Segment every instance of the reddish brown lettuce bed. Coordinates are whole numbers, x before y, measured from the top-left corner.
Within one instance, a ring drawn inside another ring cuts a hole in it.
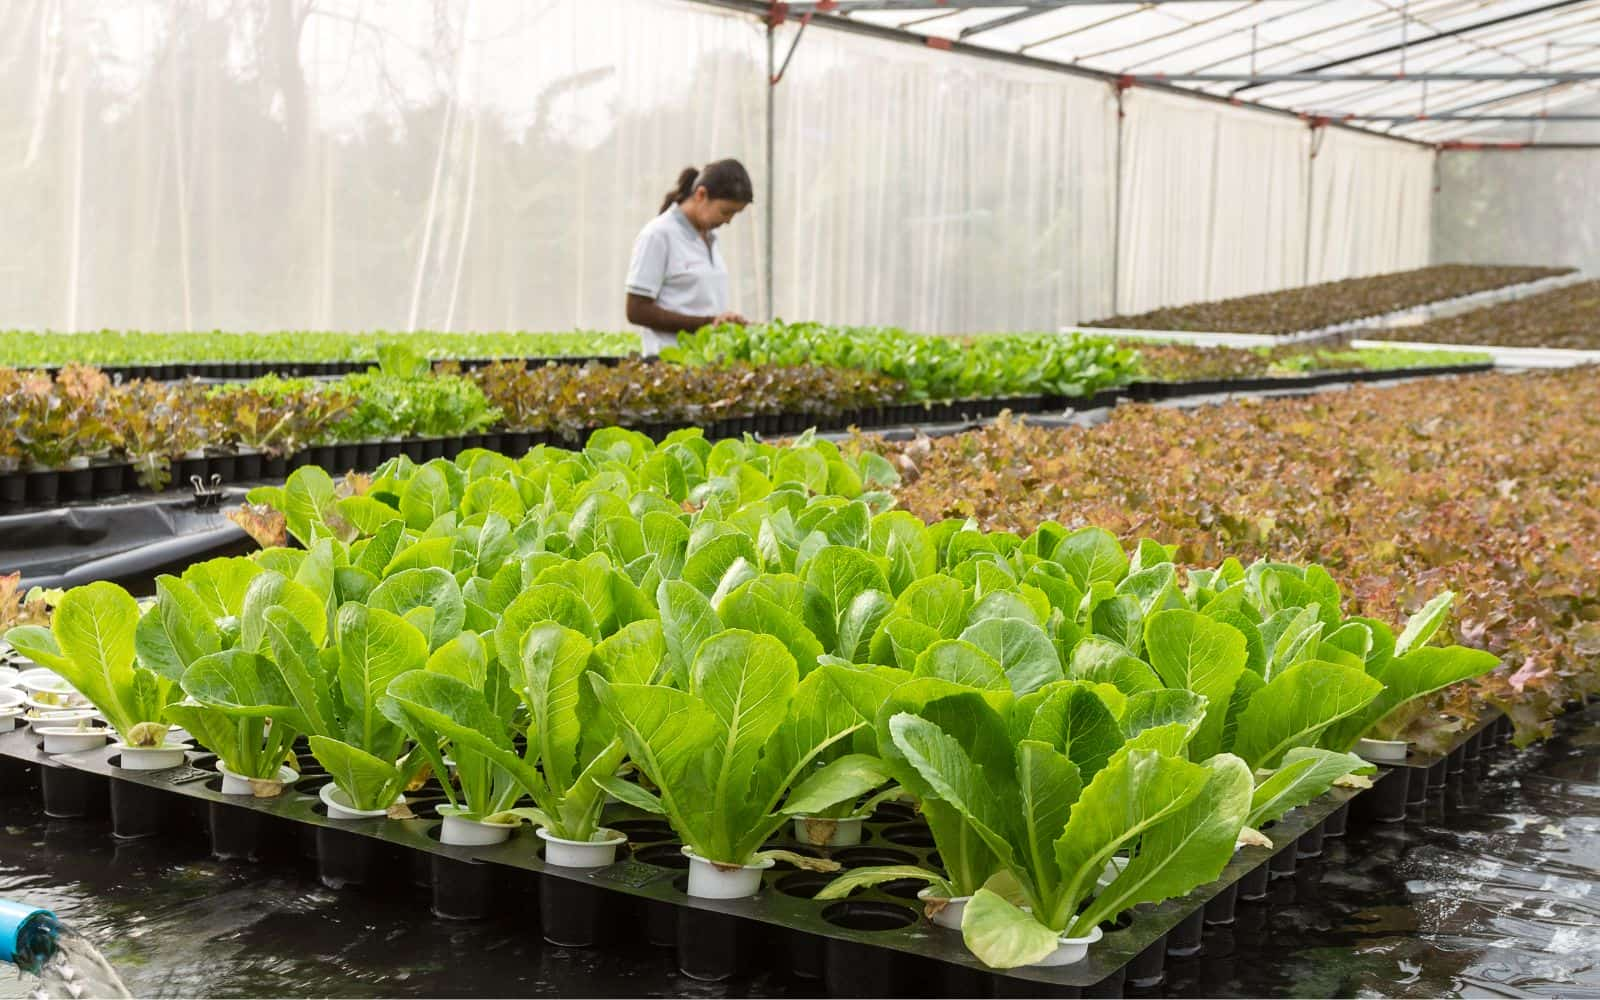
[[[1343,280],[1217,301],[1165,308],[1135,315],[1114,316],[1088,323],[1088,327],[1282,334],[1310,330],[1572,272],[1572,268],[1512,267],[1449,264],[1390,274]]]
[[[1107,424],[1088,429],[1043,429],[1011,422],[944,439],[879,444],[897,455],[908,480],[898,492],[901,504],[926,519],[972,516],[985,527],[1027,531],[1044,519],[1106,526],[1128,540],[1144,536],[1180,544],[1179,561],[1213,566],[1226,554],[1321,563],[1345,584],[1352,612],[1393,620],[1404,616],[1442,588],[1460,593],[1453,639],[1501,655],[1504,665],[1469,692],[1453,692],[1448,708],[1469,713],[1473,699],[1500,704],[1516,721],[1522,738],[1543,729],[1565,701],[1600,690],[1600,458],[1600,369],[1547,374],[1474,376],[1287,399],[1239,401],[1187,411],[1138,405],[1118,407]]]

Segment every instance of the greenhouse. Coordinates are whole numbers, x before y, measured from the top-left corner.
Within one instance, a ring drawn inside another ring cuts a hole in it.
[[[0,256],[0,958],[0,997],[637,996],[1021,997],[1588,996],[1600,986],[1600,198],[1600,0],[488,0],[427,4],[344,0],[22,1],[0,7],[7,245]]]

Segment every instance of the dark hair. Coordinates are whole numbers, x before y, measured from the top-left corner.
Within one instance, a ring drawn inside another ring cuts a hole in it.
[[[724,199],[748,204],[754,201],[753,183],[745,167],[736,159],[725,159],[710,163],[704,168],[687,167],[680,173],[676,186],[665,195],[660,211],[665,212],[672,206],[689,199],[700,186],[706,188],[709,198]]]

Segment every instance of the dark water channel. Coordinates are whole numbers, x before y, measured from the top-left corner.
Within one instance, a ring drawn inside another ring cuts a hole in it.
[[[1324,857],[1273,883],[1270,905],[1241,904],[1235,926],[1209,929],[1201,958],[1169,961],[1167,982],[1144,995],[1253,996],[1600,996],[1600,707],[1565,724],[1556,740],[1522,753],[1505,752],[1431,802],[1409,822],[1329,841]],[[49,906],[99,946],[136,996],[231,996],[814,995],[819,985],[777,973],[720,984],[697,983],[677,973],[672,952],[642,944],[600,953],[543,945],[535,917],[460,924],[432,918],[423,892],[415,906],[322,887],[309,872],[212,861],[200,846],[154,841],[115,843],[101,824],[47,820],[30,797],[0,799],[0,895]],[[0,997],[24,997],[32,983],[0,974]]]

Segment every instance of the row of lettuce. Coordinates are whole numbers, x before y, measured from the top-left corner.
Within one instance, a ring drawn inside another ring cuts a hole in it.
[[[96,461],[130,464],[142,486],[159,489],[169,481],[174,459],[255,452],[277,457],[320,445],[403,439],[460,437],[490,430],[543,434],[575,443],[596,427],[664,428],[713,425],[720,420],[789,416],[805,424],[839,424],[879,408],[952,400],[1029,398],[1063,403],[1127,384],[1142,373],[1180,381],[1209,371],[1256,375],[1339,368],[1390,367],[1438,362],[1422,352],[1226,352],[1168,346],[1132,347],[1078,336],[1012,335],[962,339],[914,335],[892,330],[843,330],[811,324],[707,328],[666,352],[669,364],[632,360],[577,365],[500,362],[464,371],[450,362],[436,367],[406,342],[375,346],[378,365],[334,380],[269,376],[242,383],[115,381],[99,369],[75,364],[58,371],[0,369],[0,472],[60,470]]]
[[[1099,938],[1098,925],[1135,905],[1180,896],[1218,876],[1240,845],[1270,838],[1272,822],[1341,783],[1360,785],[1371,768],[1350,750],[1405,702],[1495,667],[1487,652],[1429,644],[1449,611],[1445,593],[1403,626],[1342,615],[1340,587],[1322,568],[1260,562],[1179,573],[1166,546],[1144,539],[1129,554],[1109,532],[1044,523],[1026,538],[953,519],[929,525],[893,507],[894,468],[878,455],[804,437],[784,447],[677,432],[662,443],[614,427],[594,434],[580,452],[541,447],[517,459],[479,449],[421,465],[393,460],[360,493],[311,467],[251,496],[279,513],[301,546],[206,562],[160,579],[148,609],[108,582],[67,591],[48,626],[15,627],[5,637],[24,655],[61,673],[97,706],[127,744],[161,745],[177,723],[239,776],[272,780],[302,734],[348,807],[381,811],[426,769],[445,776],[452,814],[493,825],[533,821],[556,839],[602,841],[606,796],[663,816],[693,855],[722,867],[769,864],[768,842],[792,816],[851,818],[893,794],[916,800],[944,867],[860,869],[840,875],[823,898],[880,880],[923,878],[935,897],[960,902],[964,943],[986,964],[1003,969],[1048,960],[1063,939]]]
[[[69,333],[46,331],[0,330],[0,365],[23,368],[62,367],[71,363],[104,367],[154,366],[211,362],[284,362],[288,363],[377,362],[381,347],[399,345],[434,360],[626,355],[640,350],[637,334],[582,331],[559,333],[537,332],[371,331],[355,332],[293,331],[154,331],[108,330]]]
[[[896,403],[903,397],[900,384],[882,376],[817,366],[753,368],[744,364],[694,369],[629,360],[614,364],[527,366],[523,361],[498,363],[464,372],[446,366],[436,371],[410,350],[394,349],[374,369],[329,380],[269,376],[238,384],[115,382],[98,369],[72,365],[56,374],[0,368],[0,448],[0,474],[21,470],[57,470],[97,461],[130,463],[143,487],[162,489],[179,458],[257,452],[269,457],[292,455],[317,445],[463,436],[493,430],[542,434],[574,441],[600,426],[707,426],[724,419],[790,415],[809,423],[839,423],[849,415]]]

